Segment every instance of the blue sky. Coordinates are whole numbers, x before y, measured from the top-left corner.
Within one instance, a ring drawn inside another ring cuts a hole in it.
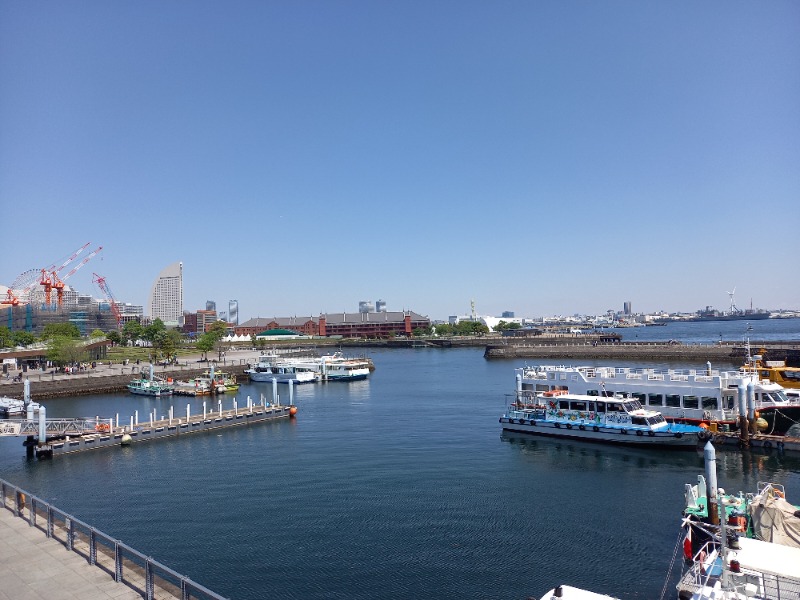
[[[239,299],[240,319],[357,310],[358,301],[384,299],[390,310],[410,309],[435,319],[469,312],[471,299],[481,315],[510,310],[521,316],[605,312],[631,300],[635,311],[727,308],[733,286],[739,307],[800,308],[797,237],[800,224],[800,2],[751,2],[525,1],[108,2],[67,0],[53,3],[0,2],[0,197],[3,225],[0,283],[9,285],[24,271],[58,263],[88,241],[103,251],[67,282],[96,296],[91,272],[104,275],[118,300],[146,305],[152,282],[167,264],[184,261],[185,310],[204,308],[206,300]]]

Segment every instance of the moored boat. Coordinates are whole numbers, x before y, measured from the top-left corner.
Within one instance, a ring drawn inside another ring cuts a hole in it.
[[[370,370],[370,361],[365,359],[353,358],[348,358],[337,352],[332,355],[321,356],[320,371],[322,379],[330,381],[352,381],[365,379],[369,376]]]
[[[5,417],[21,415],[25,415],[28,410],[28,405],[24,402],[26,401],[4,396],[0,398],[0,417]],[[40,406],[37,402],[29,402],[30,408],[36,413],[38,413]]]
[[[269,382],[274,379],[279,383],[287,383],[291,381],[295,383],[312,383],[319,380],[319,368],[314,364],[308,364],[309,359],[300,359],[280,358],[273,355],[261,355],[257,363],[245,371],[253,382]]]
[[[560,366],[550,365],[528,366],[516,369],[517,391],[523,394],[538,394],[546,391],[561,390],[598,397],[610,397],[635,398],[646,408],[662,413],[668,421],[696,425],[705,423],[724,431],[738,429],[740,395],[746,401],[752,396],[752,404],[764,420],[764,433],[783,436],[791,424],[800,420],[800,413],[794,421],[781,418],[791,409],[789,417],[793,418],[795,410],[800,411],[800,403],[791,402],[780,385],[759,379],[755,374],[742,369],[728,371],[712,369],[709,363],[706,369],[657,369],[602,366]]]
[[[630,398],[612,398],[573,394],[558,390],[543,393],[534,397],[517,395],[499,421],[503,430],[513,432],[631,446],[694,449],[699,440],[709,435],[706,430],[697,426],[667,422],[659,412],[644,409],[638,400]]]
[[[157,397],[172,395],[172,387],[170,383],[162,379],[155,376],[154,371],[154,366],[150,363],[149,370],[149,377],[142,376],[131,381],[127,385],[128,390],[133,394]]]

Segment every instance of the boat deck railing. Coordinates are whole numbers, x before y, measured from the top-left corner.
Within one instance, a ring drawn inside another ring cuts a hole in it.
[[[42,531],[46,537],[58,541],[69,551],[84,557],[88,562],[109,574],[116,582],[121,583],[141,594],[147,600],[167,598],[209,600],[225,600],[225,598],[125,544],[5,480],[0,479],[0,497],[1,507],[11,511],[15,516],[26,520],[30,526]]]

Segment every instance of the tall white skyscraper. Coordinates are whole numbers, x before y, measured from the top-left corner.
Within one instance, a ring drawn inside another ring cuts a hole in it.
[[[178,326],[183,313],[182,262],[177,262],[165,268],[159,275],[153,284],[150,299],[150,315],[153,319],[159,318],[167,325]]]
[[[229,300],[229,305],[228,314],[229,322],[235,325],[239,325],[238,316],[238,300]]]

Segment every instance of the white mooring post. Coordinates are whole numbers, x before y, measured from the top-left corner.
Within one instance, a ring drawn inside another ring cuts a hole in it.
[[[222,401],[220,398],[218,401],[218,411],[220,418],[222,415]]]
[[[130,417],[130,431],[133,431],[134,429],[134,417],[132,414]]]
[[[272,378],[273,390],[273,404],[279,404],[277,389],[277,380],[276,378]]]
[[[249,412],[252,412],[253,408],[253,405],[251,397],[248,394],[247,399],[247,407]]]
[[[39,413],[39,443],[45,443],[47,438],[46,433],[46,410],[44,406],[40,406]]]
[[[238,415],[238,408],[236,398],[234,398],[233,401],[233,407],[234,415]]]
[[[134,421],[137,426],[139,425],[139,419],[138,410],[135,410],[134,415],[135,419]]]
[[[192,406],[188,403],[187,402],[186,408],[186,412],[187,424],[189,423],[191,412],[190,406]]]
[[[203,416],[204,422],[207,418],[207,409],[206,402],[204,399],[203,404]]]
[[[119,413],[116,413],[115,418],[116,427],[118,428],[119,426]]]
[[[154,416],[155,410],[149,414],[150,420],[150,427],[153,428],[154,426]]]
[[[288,382],[289,388],[289,404],[290,406],[294,404],[293,398],[294,392],[293,388],[294,386],[294,380],[290,379]]]
[[[169,425],[172,425],[173,416],[174,412],[174,407],[172,406],[170,406],[169,413]]]

